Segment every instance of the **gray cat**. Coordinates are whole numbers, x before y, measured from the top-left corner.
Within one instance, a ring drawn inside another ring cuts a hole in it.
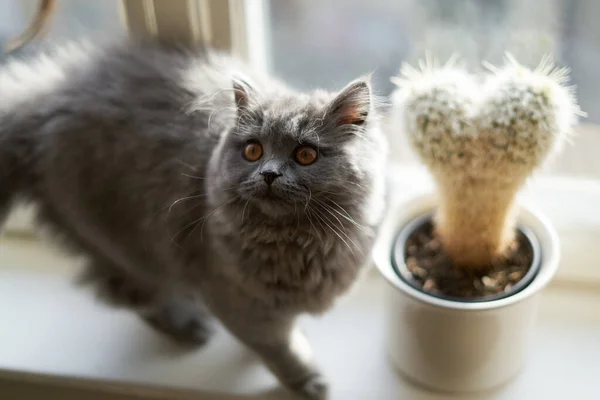
[[[304,338],[293,325],[299,313],[319,314],[331,307],[337,297],[349,289],[368,260],[375,227],[383,210],[384,137],[379,130],[374,99],[367,80],[356,80],[337,94],[316,91],[310,95],[297,93],[273,80],[254,73],[234,60],[203,49],[128,40],[100,46],[68,45],[28,61],[11,61],[0,72],[0,216],[6,216],[12,204],[22,201],[37,204],[39,222],[50,229],[63,243],[88,260],[84,279],[98,288],[100,295],[113,304],[133,309],[152,326],[186,344],[204,344],[210,337],[213,316],[219,319],[238,339],[258,354],[285,386],[312,399],[326,398],[328,386],[310,358]]]

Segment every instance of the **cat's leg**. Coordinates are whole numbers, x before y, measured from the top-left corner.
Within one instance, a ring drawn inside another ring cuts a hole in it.
[[[272,371],[286,387],[296,393],[301,395],[305,398],[312,400],[324,400],[328,398],[328,384],[325,378],[313,361],[312,350],[308,341],[302,332],[297,328],[293,328],[288,334],[282,337],[283,340],[277,344],[273,343],[266,346],[262,343],[248,343],[262,358]]]
[[[139,314],[150,326],[175,340],[179,343],[198,346],[205,345],[214,333],[213,318],[204,306],[200,299],[193,296],[182,293],[170,294],[166,300],[161,300],[157,306]]]
[[[134,310],[147,324],[180,344],[198,346],[205,344],[213,334],[213,319],[199,298],[184,292],[176,292],[171,289],[167,292],[143,283],[124,273],[108,263],[96,260],[89,265],[82,282],[92,283],[97,289],[100,298],[112,306]]]
[[[244,344],[257,353],[282,384],[296,394],[300,395],[304,398],[314,400],[323,400],[328,398],[328,384],[321,373],[312,360],[312,351],[306,338],[294,324],[294,318],[267,316],[259,311],[254,315],[246,309],[241,312],[233,310],[233,314],[218,315],[229,331],[233,334]]]

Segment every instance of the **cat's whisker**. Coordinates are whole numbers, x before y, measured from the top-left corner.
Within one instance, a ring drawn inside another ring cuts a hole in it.
[[[315,226],[312,220],[311,215],[311,210],[310,208],[306,208],[305,210],[305,214],[311,226],[311,229],[314,229],[315,233],[319,239],[320,240],[322,240],[319,232]],[[321,226],[323,230],[322,223],[321,225]]]
[[[308,200],[306,201],[305,212],[306,210],[306,209],[309,205],[312,198],[312,192],[310,188],[308,187],[305,188],[308,190],[309,194]]]
[[[169,215],[171,211],[171,209],[175,204],[178,200],[177,199],[174,203],[170,205],[166,205],[158,210],[154,213],[152,214],[151,221],[154,221],[157,216],[164,211],[168,209],[167,215]],[[194,209],[200,205],[202,204],[200,203],[195,205],[185,212],[187,213],[191,212]],[[147,226],[144,231],[144,237],[147,233],[149,228]],[[187,198],[192,198],[197,196],[191,196]],[[170,234],[168,235],[172,238]],[[181,200],[185,200],[183,199],[178,199]]]
[[[200,195],[196,195],[184,197],[176,200],[170,205],[168,209],[168,213],[171,213],[172,209],[178,204],[183,201],[200,198],[208,196],[208,194],[198,194]],[[237,189],[239,188],[239,186],[236,186],[228,188],[222,189],[221,188],[221,192]],[[197,177],[192,177],[195,178]]]
[[[329,210],[325,209],[332,216],[340,223],[341,229],[338,230],[339,233],[344,235],[356,248],[362,255],[362,250],[349,236],[346,232],[344,227],[341,221],[334,215]],[[328,215],[321,215],[329,222],[333,225],[337,227],[337,225],[326,216]]]
[[[243,225],[244,220],[244,216],[245,216],[246,209],[250,201],[250,199],[248,199],[245,204],[242,212],[242,216],[241,221]]]
[[[199,111],[205,111],[214,109],[215,102],[213,101],[215,97],[223,93],[228,92],[233,92],[235,88],[231,88],[223,89],[217,91],[211,95],[200,98],[195,101],[191,103],[186,112],[188,115],[194,112]]]
[[[175,239],[181,232],[187,228],[187,226],[182,227],[175,235],[168,234],[170,238],[172,243],[174,243],[177,247],[182,248],[175,241]],[[184,212],[182,216],[185,216],[204,204],[202,202],[198,202],[198,203],[190,207]],[[197,197],[204,197],[209,196],[206,194],[196,196],[191,196],[187,198],[179,199],[180,200],[186,200],[191,199]],[[154,214],[153,219],[161,212],[165,210],[168,206],[165,206]],[[172,204],[167,213],[167,215],[170,215],[171,211],[175,204]],[[229,188],[232,189],[234,188]],[[228,189],[223,189],[226,190]]]
[[[358,187],[362,189],[368,189],[365,186],[355,182],[346,180],[347,181],[341,181],[341,183],[344,183],[353,185]]]
[[[172,209],[178,204],[183,201],[199,198],[205,197],[208,195],[206,194],[199,194],[201,195],[196,195],[192,196],[184,197],[174,201],[169,207],[168,209],[168,213],[171,213]]]
[[[371,232],[352,218],[352,216],[340,205],[331,199],[325,196],[325,198],[339,208],[342,212],[339,211],[335,208],[325,203],[321,202],[324,206],[329,208],[351,223],[357,228],[370,237],[374,236],[372,232]]]
[[[207,178],[195,176],[189,174],[183,173],[180,174],[189,178],[201,180],[203,180],[207,179]]]
[[[180,159],[176,159],[175,161],[184,166],[192,170],[197,170],[197,167],[194,166]]]
[[[192,235],[197,226],[198,223],[208,218],[220,209],[238,199],[240,197],[238,196],[225,202],[206,215],[202,217],[198,218],[191,222],[185,225],[176,232],[171,238],[174,244],[175,240],[179,234],[180,234],[184,231],[192,226],[196,225],[190,234],[188,234],[188,239]]]
[[[354,255],[352,248],[346,240],[342,236],[342,235],[355,246],[357,250],[362,253],[362,251],[358,245],[349,237],[345,230],[345,227],[341,220],[328,208],[326,204],[313,197],[312,199],[312,191],[307,187],[309,191],[309,197],[305,206],[305,212],[310,222],[310,214],[314,214],[322,229],[325,229],[321,223],[323,223],[342,240]],[[332,217],[339,223],[339,227],[325,214],[314,207],[310,207],[311,200],[324,211],[328,213]],[[358,227],[363,228],[352,220],[353,223]],[[337,211],[334,208],[333,211]],[[338,211],[337,213],[341,215]]]
[[[300,214],[298,210],[297,203],[298,202],[294,201],[294,212],[297,218],[297,224],[294,233],[295,236],[299,228],[300,224]]]
[[[351,193],[356,189],[350,188],[347,184],[349,183],[344,181],[339,181],[335,184],[340,188],[344,189],[347,192]],[[330,194],[335,195],[335,194],[339,195],[339,191],[338,193],[331,192],[327,192]]]
[[[328,218],[318,211],[319,210],[314,209],[317,219],[321,219],[324,224],[347,246],[350,252],[354,255],[354,251],[348,242],[341,236],[343,235],[362,253],[359,247],[343,232],[337,230],[329,223],[334,224]]]
[[[347,181],[341,180],[343,181],[337,181],[336,184],[340,186],[342,188],[348,191],[354,190],[346,185],[352,185],[364,190],[369,190],[365,186],[351,181]],[[317,193],[322,193],[334,195],[339,195],[340,193],[339,191],[335,192],[324,189],[317,189]]]
[[[210,131],[210,130],[212,119],[214,116],[214,115],[223,110],[229,110],[233,109],[235,113],[235,107],[229,106],[225,106],[223,107],[217,108],[210,113],[207,123],[207,130]]]
[[[213,215],[218,211],[236,201],[240,200],[241,196],[238,195],[232,199],[218,207],[205,217],[203,220],[201,228],[201,232],[200,237],[201,235],[201,241],[203,241],[203,232],[204,226],[209,217]],[[197,223],[196,225],[192,230],[188,236],[188,238],[193,234],[197,227]]]
[[[320,241],[321,240],[322,240],[321,234],[323,233],[324,235],[326,232],[326,230],[323,224],[321,219],[315,211],[317,211],[311,208],[311,216],[314,216],[316,220],[319,225],[321,230],[320,231],[315,228],[315,230]]]
[[[343,226],[343,224],[341,227],[336,224],[330,219],[328,215],[323,212],[323,210],[314,208],[316,209],[313,210],[320,216],[336,228],[335,230],[346,237],[347,237],[347,235]],[[333,229],[329,224],[328,226],[332,229]],[[342,223],[340,222],[338,218],[338,222]]]
[[[320,207],[334,218],[336,219],[341,229],[345,232],[345,228],[344,225],[340,219],[334,214],[333,214],[331,210],[324,206],[324,204],[317,199],[315,199],[315,204]]]
[[[346,209],[332,199],[326,196],[324,196],[325,199],[333,204],[341,210],[345,216],[353,221],[354,221],[351,216],[346,210]],[[327,204],[323,202],[323,204]],[[331,207],[332,206],[328,205],[329,206]]]

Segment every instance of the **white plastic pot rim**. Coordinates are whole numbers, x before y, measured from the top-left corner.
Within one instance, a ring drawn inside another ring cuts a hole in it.
[[[510,296],[495,300],[480,302],[461,302],[435,297],[420,291],[401,280],[397,274],[392,264],[392,256],[395,240],[400,230],[413,219],[425,212],[434,210],[437,204],[437,200],[434,194],[426,193],[415,197],[407,201],[391,204],[381,226],[373,251],[373,261],[386,280],[396,289],[418,301],[442,308],[469,311],[476,311],[496,309],[509,306],[524,300],[543,289],[550,281],[557,271],[560,257],[559,240],[558,235],[549,220],[533,206],[518,199],[518,219],[519,223],[531,229],[538,239],[541,247],[541,265],[539,271],[530,284],[522,290]]]

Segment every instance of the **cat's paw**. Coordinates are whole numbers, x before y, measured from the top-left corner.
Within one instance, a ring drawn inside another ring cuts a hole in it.
[[[144,316],[144,320],[152,327],[180,344],[188,346],[203,346],[208,342],[214,333],[214,328],[210,317],[202,313],[189,313],[185,310],[172,307],[153,314]]]
[[[289,386],[290,389],[298,396],[306,400],[328,400],[329,386],[323,375],[317,373]]]

